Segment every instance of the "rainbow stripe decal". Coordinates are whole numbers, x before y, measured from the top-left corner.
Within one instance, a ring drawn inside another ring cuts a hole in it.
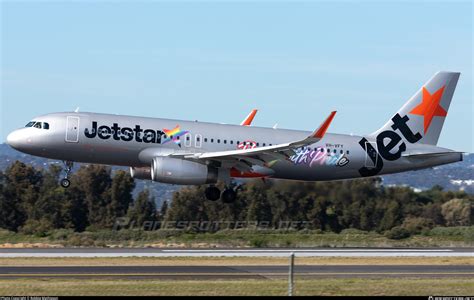
[[[172,141],[178,145],[181,146],[179,137],[180,137],[188,133],[190,131],[183,131],[181,130],[179,125],[177,125],[174,129],[170,130],[162,128],[165,133],[167,137],[166,138],[162,140],[162,144],[165,144],[171,141]]]

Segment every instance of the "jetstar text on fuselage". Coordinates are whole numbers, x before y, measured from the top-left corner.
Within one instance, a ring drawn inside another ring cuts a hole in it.
[[[98,123],[93,120],[91,129],[87,128],[85,129],[84,133],[87,138],[93,138],[98,137],[98,138],[106,140],[111,138],[118,141],[119,140],[128,142],[133,140],[137,142],[149,143],[153,143],[160,144],[164,132],[160,130],[148,129],[142,129],[140,125],[135,125],[135,128],[125,127],[120,127],[116,122],[110,127],[106,125],[102,125],[98,127]]]

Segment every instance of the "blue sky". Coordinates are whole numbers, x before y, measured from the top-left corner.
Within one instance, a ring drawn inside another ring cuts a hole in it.
[[[180,2],[123,1],[91,2],[23,2],[1,1],[1,102],[0,141],[4,141],[8,132],[27,123],[34,116],[51,112],[75,110],[137,115],[230,123],[239,123],[252,108],[261,109],[253,124],[261,126],[272,126],[277,122],[281,128],[313,130],[334,109],[339,110],[329,132],[365,134],[380,128],[438,69],[462,72],[439,143],[443,147],[473,152],[473,43],[473,2],[353,2]]]

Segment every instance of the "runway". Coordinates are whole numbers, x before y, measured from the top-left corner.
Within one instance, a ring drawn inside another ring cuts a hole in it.
[[[17,257],[287,257],[290,253],[294,253],[298,257],[474,257],[474,248],[407,248],[298,248],[294,249],[286,248],[282,248],[212,249],[182,249],[132,248],[4,248],[0,250],[0,258]]]
[[[474,248],[447,248],[443,249],[435,248],[430,249],[422,248],[417,249],[409,248],[305,248],[211,249],[182,249],[130,248],[11,248],[9,249],[0,249],[0,258],[48,257],[52,258],[71,257],[83,258],[102,257],[230,257],[288,257],[289,253],[294,253],[296,257],[470,257],[474,258]],[[219,279],[282,278],[288,276],[288,265],[227,265],[175,265],[167,266],[163,265],[95,266],[91,265],[69,266],[0,266],[0,279],[25,278],[99,278],[134,279],[165,279],[169,280],[184,279],[188,280],[192,279],[213,280]],[[474,266],[470,265],[332,265],[297,265],[295,267],[295,276],[307,278],[333,278],[361,277],[365,278],[396,277],[474,277]]]
[[[133,279],[200,279],[207,280],[211,279],[246,278],[278,278],[288,276],[288,266],[271,266],[86,266],[52,267],[0,267],[0,279],[25,278],[110,278]],[[330,266],[304,265],[295,267],[295,275],[304,278],[331,277],[337,278],[352,277],[461,277],[474,277],[474,268],[469,265],[428,265],[422,266],[400,265],[338,265]]]

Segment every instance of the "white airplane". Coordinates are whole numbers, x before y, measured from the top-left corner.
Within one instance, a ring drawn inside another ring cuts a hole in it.
[[[66,166],[66,177],[60,181],[63,188],[71,185],[68,179],[73,162],[128,166],[132,177],[172,184],[193,185],[209,184],[205,191],[207,199],[215,201],[221,198],[225,203],[234,202],[237,191],[231,185],[232,178],[269,178],[310,181],[337,180],[373,176],[419,169],[461,161],[463,153],[436,146],[460,73],[450,72],[438,72],[379,129],[373,133],[362,136],[325,133],[337,112],[332,112],[322,124],[312,132],[304,131],[249,126],[255,115],[255,110],[239,125],[231,125],[202,122],[80,112],[53,113],[36,117],[23,128],[14,131],[7,136],[7,143],[14,148],[25,153],[64,161]],[[222,193],[215,185],[219,180],[227,186]]]

